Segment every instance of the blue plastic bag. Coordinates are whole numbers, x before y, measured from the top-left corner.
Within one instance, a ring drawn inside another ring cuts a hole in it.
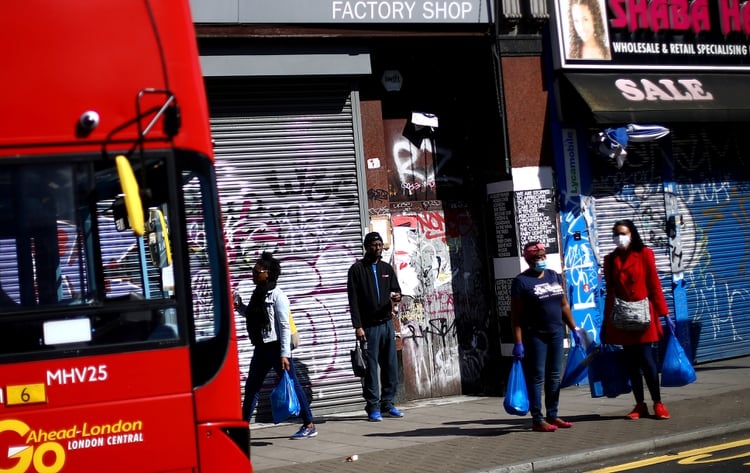
[[[667,344],[661,371],[661,387],[679,387],[684,386],[696,381],[697,377],[695,371],[673,331],[669,328],[667,338]]]
[[[514,359],[510,372],[506,389],[505,398],[503,404],[505,410],[508,414],[522,416],[526,415],[529,410],[529,400],[525,378],[521,361],[520,359]]]
[[[560,387],[563,388],[583,383],[587,379],[588,373],[588,366],[584,362],[586,359],[586,351],[582,344],[578,344],[569,349],[563,377],[561,381]]]
[[[604,397],[614,398],[621,394],[629,393],[632,389],[625,365],[624,352],[621,346],[606,344],[599,345],[588,367],[588,373],[590,392],[592,398]]]
[[[298,415],[300,411],[300,403],[295,391],[293,383],[287,371],[285,370],[279,383],[272,391],[270,397],[273,420],[277,424],[292,416]]]

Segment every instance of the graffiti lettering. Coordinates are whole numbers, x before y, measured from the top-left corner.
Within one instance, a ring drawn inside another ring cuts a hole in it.
[[[383,189],[368,189],[367,194],[369,199],[375,201],[388,201],[388,194],[387,190]]]
[[[402,333],[402,341],[411,340],[417,343],[417,339],[424,339],[430,336],[441,339],[444,343],[446,338],[447,337],[456,335],[456,330],[455,321],[451,322],[444,318],[429,319],[428,325],[411,324],[413,323],[402,324],[402,329],[405,328],[409,333],[405,337]]]

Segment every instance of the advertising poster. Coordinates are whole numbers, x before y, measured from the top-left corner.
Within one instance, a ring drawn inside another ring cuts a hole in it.
[[[750,11],[745,2],[733,0],[557,0],[551,4],[554,16],[556,67],[566,69],[631,69],[690,70],[745,70],[750,68]]]

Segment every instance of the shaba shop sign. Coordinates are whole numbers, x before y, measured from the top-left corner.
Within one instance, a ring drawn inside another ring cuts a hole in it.
[[[559,0],[555,2],[554,21],[556,32],[555,62],[558,67],[574,69],[624,69],[741,70],[750,69],[750,2],[730,0]]]

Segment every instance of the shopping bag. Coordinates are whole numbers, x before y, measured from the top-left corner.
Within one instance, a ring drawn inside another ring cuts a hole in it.
[[[670,327],[668,326],[667,344],[661,371],[661,387],[679,387],[687,385],[696,381],[697,376],[679,341]]]
[[[367,347],[366,342],[356,342],[354,350],[353,348],[350,352],[352,367],[355,376],[360,377],[364,377],[366,373],[367,368],[367,364],[364,355],[364,351]]]
[[[595,341],[588,331],[577,329],[580,343],[576,343],[576,345],[569,350],[565,369],[561,383],[562,388],[580,384],[588,384],[588,367],[594,356],[598,353],[600,346]]]
[[[529,410],[529,400],[527,388],[521,360],[519,359],[514,359],[508,379],[505,397],[503,405],[505,410],[508,414],[522,416],[526,415]]]
[[[287,371],[285,370],[277,386],[272,391],[270,396],[273,420],[277,424],[292,416],[298,415],[300,411],[300,403],[295,391],[293,383]]]
[[[591,398],[605,397],[614,398],[621,394],[629,393],[632,389],[630,383],[625,364],[624,356],[624,352],[621,346],[608,344],[601,344],[592,352],[593,356],[588,367],[588,376]]]
[[[586,379],[588,375],[588,366],[585,362],[587,354],[584,346],[580,344],[575,344],[568,352],[566,364],[562,379],[560,385],[561,388],[565,388],[571,386],[583,383]]]

